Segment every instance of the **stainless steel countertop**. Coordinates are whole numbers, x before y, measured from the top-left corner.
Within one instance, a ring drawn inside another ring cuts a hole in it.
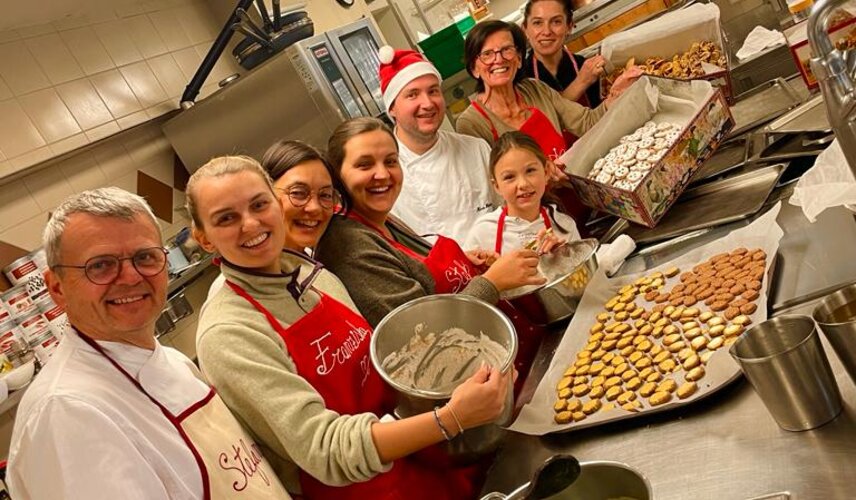
[[[484,491],[508,492],[528,480],[531,474],[546,457],[559,452],[572,453],[581,460],[618,460],[635,467],[650,480],[656,499],[744,499],[787,490],[794,499],[842,499],[856,496],[849,481],[856,450],[856,419],[852,403],[856,400],[856,388],[826,343],[827,350],[845,402],[845,410],[832,423],[815,430],[798,433],[787,432],[778,427],[750,386],[742,378],[708,398],[683,409],[570,433],[538,437],[511,433],[490,472]],[[779,248],[770,301],[774,314],[810,312],[817,297],[844,284],[856,281],[856,260],[852,257],[856,242],[856,216],[843,208],[826,210],[813,225],[805,219],[798,207],[790,206],[785,198],[778,220],[785,233]],[[684,246],[627,262],[622,272],[631,272],[654,266],[745,223],[737,223],[715,230],[688,242]],[[540,359],[528,377],[523,392],[531,392],[548,366],[558,340],[557,335],[542,346]],[[771,196],[771,203],[791,193],[786,186]]]

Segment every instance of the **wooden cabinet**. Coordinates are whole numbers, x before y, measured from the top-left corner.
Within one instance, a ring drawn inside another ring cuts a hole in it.
[[[653,14],[661,11],[667,8],[667,0],[648,0],[646,3],[639,5],[624,13],[602,24],[598,27],[570,41],[565,45],[573,52],[577,52],[585,48],[602,40],[609,35],[618,31]]]

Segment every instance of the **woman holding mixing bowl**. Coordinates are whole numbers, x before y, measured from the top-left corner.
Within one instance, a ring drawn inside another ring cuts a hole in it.
[[[338,197],[324,162],[313,151],[286,151],[280,158],[316,157],[283,169],[278,182],[280,196],[262,166],[248,157],[216,157],[192,175],[187,188],[188,208],[193,220],[193,235],[204,249],[219,253],[225,284],[202,308],[197,335],[197,349],[201,368],[234,413],[248,426],[288,489],[311,499],[342,498],[347,499],[458,498],[469,486],[412,460],[408,455],[471,428],[494,420],[501,413],[511,374],[501,375],[495,368],[483,367],[454,390],[450,402],[440,409],[402,420],[381,423],[378,418],[392,411],[393,396],[370,363],[368,353],[372,327],[362,318],[339,280],[302,251],[314,245],[318,232],[332,216]],[[261,450],[244,450],[248,463]],[[285,144],[282,148],[308,148],[303,145]],[[336,355],[347,344],[348,356]]]
[[[317,258],[341,279],[369,323],[375,326],[389,312],[410,300],[432,294],[453,293],[467,294],[497,305],[514,323],[518,338],[518,354],[515,360],[515,368],[523,375],[527,373],[539,345],[543,329],[537,327],[506,301],[500,301],[499,293],[526,285],[541,285],[547,280],[537,273],[539,255],[532,250],[520,249],[505,252],[500,257],[491,249],[475,249],[465,253],[456,242],[440,235],[433,247],[391,216],[390,212],[401,190],[403,173],[398,161],[397,143],[391,130],[381,121],[373,118],[357,118],[343,123],[331,134],[328,145],[328,157],[344,189],[343,194],[349,209],[344,215],[334,217],[317,248]]]

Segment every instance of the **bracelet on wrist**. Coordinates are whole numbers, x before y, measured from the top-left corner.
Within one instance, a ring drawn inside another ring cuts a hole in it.
[[[445,427],[440,418],[438,413],[439,407],[435,406],[433,412],[434,417],[437,424],[442,434],[446,441],[450,441],[453,439],[450,435],[448,431]]]
[[[453,409],[451,405],[452,404],[447,403],[445,406],[449,411],[453,418],[459,430],[459,435],[464,433],[464,428],[463,428],[461,423]]]

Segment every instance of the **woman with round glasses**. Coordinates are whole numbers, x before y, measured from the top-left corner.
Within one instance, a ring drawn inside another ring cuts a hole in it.
[[[609,96],[598,108],[590,109],[567,99],[544,83],[533,79],[527,79],[521,70],[526,47],[526,35],[519,26],[498,19],[477,24],[468,34],[465,41],[465,64],[470,75],[477,80],[477,96],[457,120],[456,125],[458,132],[482,138],[493,146],[504,132],[518,130],[534,138],[546,156],[554,161],[562,155],[570,145],[562,131],[566,131],[577,137],[581,136],[601,118],[610,104],[638,77],[637,70],[627,70],[625,78],[613,85]],[[558,194],[567,212],[582,226],[588,213],[571,190]],[[566,178],[551,161],[548,165],[548,174],[553,181]]]
[[[294,173],[304,156],[314,156],[317,152],[299,143],[276,145],[274,155],[265,155],[269,166],[282,167],[290,180],[279,185],[289,194],[278,196],[270,179],[258,163],[247,157],[218,157],[195,172],[187,185],[187,205],[193,221],[193,236],[205,250],[220,253],[225,284],[201,309],[197,334],[197,352],[202,370],[230,408],[254,434],[260,447],[287,488],[307,499],[445,500],[459,498],[455,483],[407,457],[413,453],[476,426],[495,420],[500,415],[511,374],[501,376],[497,369],[482,368],[456,388],[446,406],[406,419],[380,423],[379,417],[392,411],[394,395],[372,366],[368,355],[372,329],[356,308],[340,280],[296,247],[315,243],[304,229],[321,220],[304,210],[282,217],[291,196],[309,207],[320,190],[322,203],[330,205],[328,184]],[[243,450],[250,474],[260,450]],[[299,222],[297,231],[287,227]],[[326,170],[316,163],[314,171]]]

